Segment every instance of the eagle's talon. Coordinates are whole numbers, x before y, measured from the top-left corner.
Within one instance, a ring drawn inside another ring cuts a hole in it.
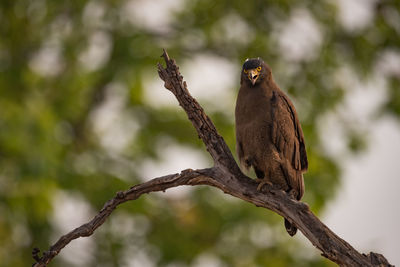
[[[296,190],[292,189],[288,191],[287,190],[287,194],[288,194],[290,198],[297,200],[298,191],[297,193]]]
[[[271,182],[267,181],[264,179],[257,178],[255,181],[260,184],[257,187],[257,191],[262,192],[262,187],[263,189],[264,185],[268,185],[268,187],[272,187],[273,186]]]

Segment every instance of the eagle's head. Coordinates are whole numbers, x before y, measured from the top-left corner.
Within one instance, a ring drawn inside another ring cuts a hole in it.
[[[242,82],[245,81],[249,83],[253,86],[262,82],[263,80],[272,78],[271,77],[271,71],[269,67],[262,59],[258,57],[259,58],[254,58],[248,59],[244,62],[242,70]]]

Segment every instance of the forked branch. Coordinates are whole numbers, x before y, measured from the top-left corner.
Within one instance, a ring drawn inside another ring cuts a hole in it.
[[[174,60],[170,58],[164,49],[163,57],[166,63],[166,68],[158,64],[159,77],[165,82],[165,87],[175,95],[180,105],[185,111],[214,161],[214,167],[200,170],[185,170],[178,174],[167,175],[135,186],[123,192],[118,192],[116,196],[105,204],[102,210],[89,222],[64,235],[40,257],[38,249],[34,249],[33,256],[36,261],[34,267],[45,266],[70,242],[79,237],[90,236],[106,219],[118,205],[130,200],[135,200],[143,194],[157,191],[161,191],[182,185],[207,185],[219,188],[224,192],[260,207],[272,210],[287,219],[295,225],[313,245],[321,251],[323,256],[342,266],[391,266],[383,255],[371,252],[367,255],[360,253],[349,244],[334,233],[317,218],[310,210],[307,204],[292,199],[284,192],[280,190],[270,190],[262,193],[258,191],[256,182],[246,176],[241,172],[224,140],[218,133],[213,123],[195,99],[191,96]]]

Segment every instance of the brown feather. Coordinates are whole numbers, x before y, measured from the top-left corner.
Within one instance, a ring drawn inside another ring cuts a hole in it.
[[[279,88],[275,83],[272,78],[271,70],[264,62],[260,61],[260,65],[262,69],[254,85],[250,81],[247,74],[242,69],[241,86],[238,95],[235,112],[237,148],[237,153],[242,166],[247,168],[252,167],[256,170],[257,176],[262,175],[264,180],[285,191],[294,191],[296,197],[299,201],[304,193],[304,183],[302,173],[306,171],[308,167],[308,162],[305,147],[305,143],[303,134],[299,120],[294,106],[290,100]],[[293,227],[287,231],[293,234]]]

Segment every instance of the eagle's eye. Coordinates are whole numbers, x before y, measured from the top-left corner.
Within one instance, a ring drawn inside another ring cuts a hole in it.
[[[248,71],[249,70],[244,69],[244,73],[246,73],[247,75]]]
[[[257,69],[257,71],[261,71],[262,67],[260,66],[258,66]]]

